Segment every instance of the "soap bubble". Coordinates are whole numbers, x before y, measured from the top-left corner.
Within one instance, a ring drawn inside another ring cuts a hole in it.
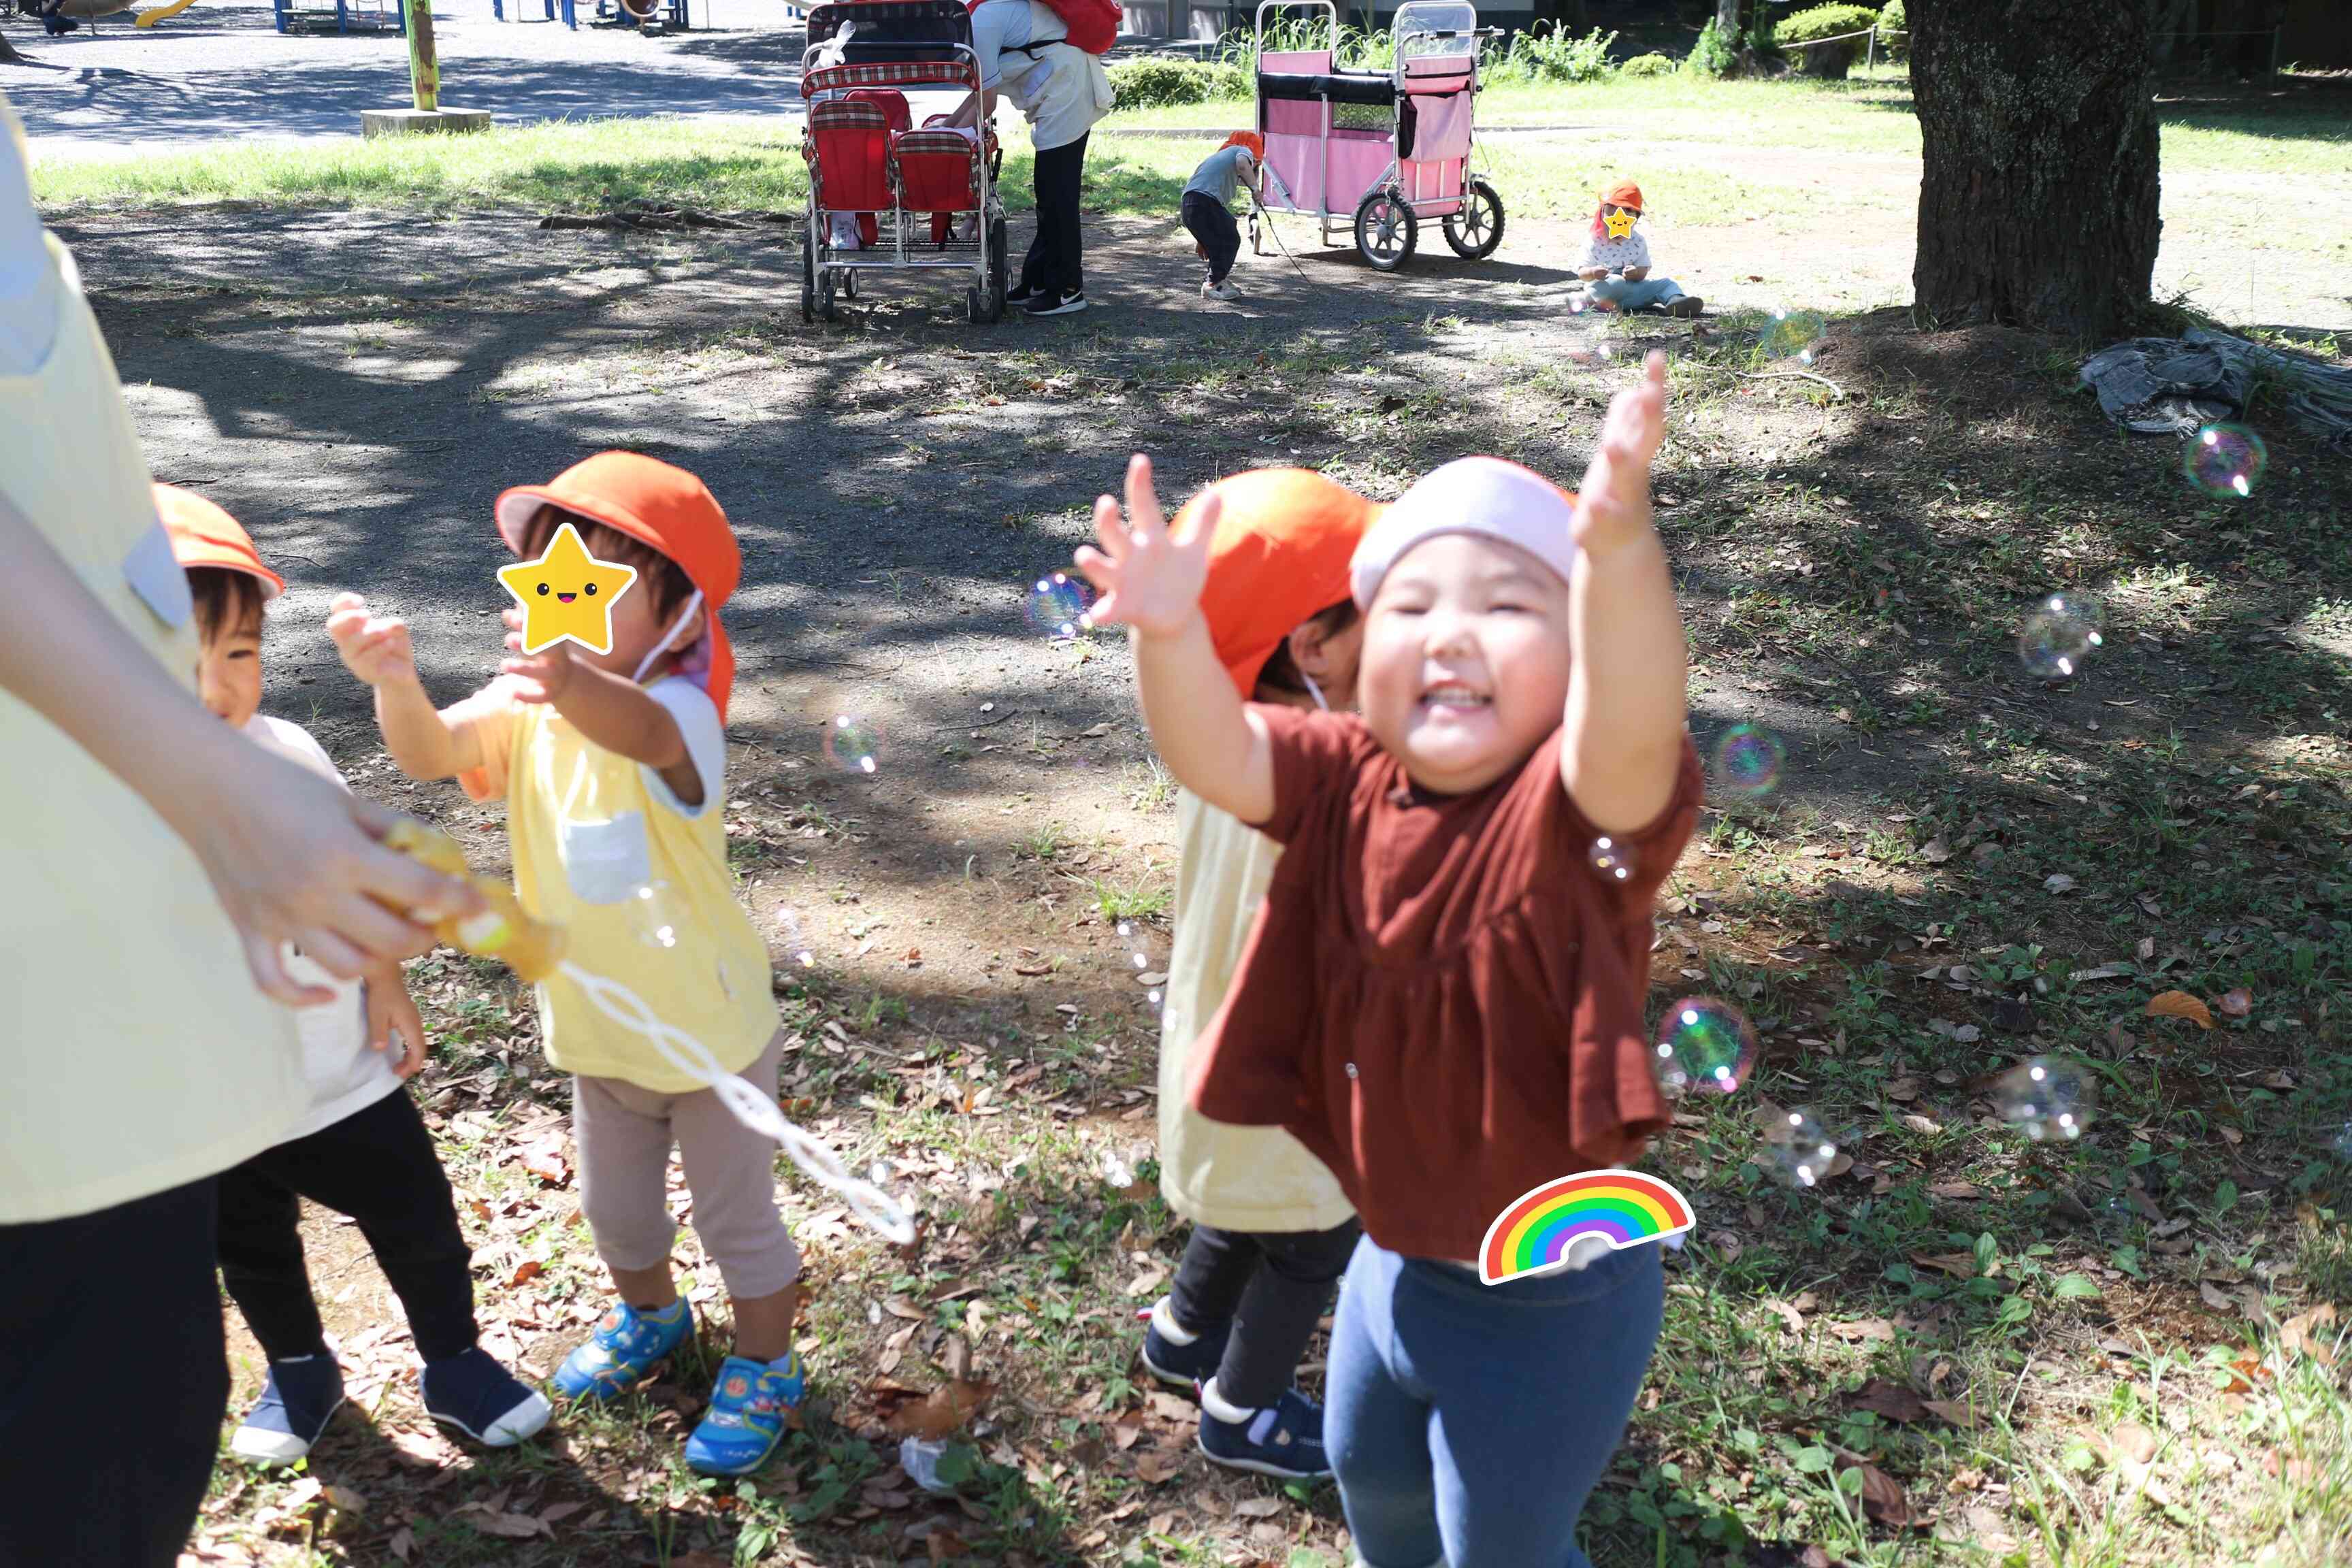
[[[2078,673],[2090,655],[2103,645],[2099,608],[2095,600],[2077,595],[2053,594],[2038,602],[2020,630],[2016,645],[2020,660],[2028,672],[2043,680],[2069,678]]]
[[[1087,626],[1086,616],[1091,605],[1091,595],[1086,584],[1060,571],[1034,579],[1026,595],[1024,608],[1024,616],[1031,627],[1039,634],[1056,638],[1072,638]]]
[[[1759,1052],[1757,1031],[1738,1007],[1717,998],[1695,997],[1674,1002],[1663,1017],[1656,1035],[1655,1066],[1660,1081],[1669,1093],[1677,1095],[1693,1089],[1726,1094],[1735,1091],[1753,1069]]]
[[[1759,350],[1764,358],[1774,360],[1794,358],[1806,366],[1812,363],[1815,347],[1825,332],[1826,320],[1819,310],[1774,310],[1759,338]]]
[[[1715,745],[1714,759],[1717,784],[1728,794],[1755,799],[1769,793],[1778,784],[1786,751],[1780,740],[1768,730],[1751,723],[1740,723],[1725,731]]]
[[[2334,1133],[2328,1143],[2329,1151],[2339,1160],[2352,1162],[2352,1123],[2347,1123]]]
[[[625,901],[633,933],[642,944],[660,949],[676,948],[681,937],[676,900],[667,881],[656,879],[639,885]]]
[[[827,760],[839,769],[870,774],[877,771],[882,745],[881,731],[869,721],[854,715],[843,714],[835,716],[825,731],[822,749]]]
[[[2089,1073],[2078,1064],[2063,1058],[2042,1057],[2029,1059],[1999,1078],[1991,1094],[1996,1112],[2034,1141],[2069,1141],[2079,1138],[2093,1118],[2095,1102],[2095,1085]]]
[[[790,964],[800,969],[814,969],[815,946],[813,923],[801,910],[791,905],[778,907],[774,916],[774,923],[779,942]]]
[[[1129,921],[1120,921],[1116,927],[1117,936],[1126,955],[1126,963],[1135,973],[1138,983],[1145,987],[1146,1004],[1156,1010],[1163,1004],[1166,981],[1165,964],[1155,961],[1157,947],[1152,932]]]
[[[2223,499],[2243,499],[2259,483],[2267,464],[2267,448],[2262,438],[2252,429],[2231,424],[2211,424],[2200,428],[2182,451],[2182,470],[2192,485],[2204,494]]]
[[[1622,882],[1628,880],[1634,871],[1634,857],[1630,847],[1620,844],[1608,835],[1594,838],[1588,850],[1588,859],[1595,873],[1609,880]]]
[[[1798,1108],[1767,1116],[1764,1132],[1769,1163],[1780,1179],[1800,1187],[1811,1188],[1826,1176],[1838,1152],[1837,1145],[1809,1111]]]

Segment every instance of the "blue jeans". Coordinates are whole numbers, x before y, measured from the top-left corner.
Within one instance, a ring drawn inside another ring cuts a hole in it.
[[[1655,307],[1663,307],[1684,296],[1684,291],[1670,279],[1651,278],[1636,282],[1613,276],[1591,281],[1588,286],[1589,296],[1597,302],[1605,302],[1622,312],[1631,313]]]
[[[1585,1498],[1608,1467],[1633,1406],[1662,1324],[1664,1283],[1658,1247],[1650,1244],[1607,1255],[1582,1270],[1487,1287],[1467,1271],[1386,1251],[1365,1237],[1346,1275],[1328,1360],[1325,1435],[1356,1549],[1365,1568],[1591,1568],[1574,1536]]]

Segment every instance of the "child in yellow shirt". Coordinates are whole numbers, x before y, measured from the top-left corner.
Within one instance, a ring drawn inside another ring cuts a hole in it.
[[[781,1045],[765,945],[732,893],[723,827],[724,719],[734,662],[719,611],[740,581],[740,554],[722,509],[696,476],[640,455],[607,451],[578,464],[547,485],[507,490],[495,508],[500,536],[527,563],[556,552],[536,595],[581,595],[583,585],[557,569],[568,524],[593,560],[635,567],[635,579],[607,589],[610,643],[602,654],[566,641],[524,655],[522,612],[508,612],[509,657],[499,679],[451,708],[436,711],[418,679],[405,625],[373,616],[355,594],[337,599],[327,626],[348,669],[375,689],[378,721],[395,763],[415,779],[457,778],[474,798],[505,797],[518,895],[530,914],[567,928],[573,963],[630,987],[663,1022],[701,1042],[719,1067],[774,1093]],[[801,1257],[776,1208],[773,1143],[736,1119],[716,1092],[668,1064],[641,1037],[610,1021],[562,973],[537,987],[538,1016],[549,1061],[575,1075],[574,1121],[583,1209],[618,1299],[589,1342],[573,1351],[554,1381],[566,1398],[612,1399],[635,1384],[693,1333],[691,1308],[676,1291],[669,1258],[676,1227],[665,1204],[664,1175],[673,1142],[681,1154],[698,1235],[719,1268],[734,1308],[735,1344],[686,1452],[690,1466],[709,1475],[747,1475],[772,1455],[805,1385],[792,1343]]]

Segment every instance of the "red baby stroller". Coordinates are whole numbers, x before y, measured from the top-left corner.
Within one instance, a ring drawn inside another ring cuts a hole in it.
[[[856,298],[858,273],[870,269],[945,269],[969,272],[968,315],[973,322],[993,321],[1002,314],[1007,288],[1007,224],[994,184],[1003,156],[991,128],[965,131],[931,122],[915,129],[906,94],[909,90],[978,91],[981,68],[971,47],[969,13],[960,0],[836,0],[809,12],[802,90],[810,106],[803,151],[811,169],[808,218],[803,237],[803,319],[836,318],[836,297]]]

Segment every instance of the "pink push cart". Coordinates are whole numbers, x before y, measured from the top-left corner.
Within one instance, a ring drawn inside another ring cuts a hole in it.
[[[1362,258],[1380,270],[1393,271],[1413,256],[1422,219],[1438,218],[1449,247],[1466,259],[1483,259],[1497,247],[1504,229],[1504,207],[1491,184],[1470,173],[1479,36],[1475,8],[1465,0],[1409,0],[1394,14],[1392,65],[1385,70],[1343,68],[1339,58],[1339,16],[1332,0],[1265,0],[1257,7],[1257,124],[1266,142],[1266,208],[1317,217],[1324,244],[1350,232]],[[1307,39],[1322,33],[1324,47],[1275,51],[1265,47],[1268,17],[1307,11]],[[1252,250],[1259,251],[1256,218],[1252,216]]]

